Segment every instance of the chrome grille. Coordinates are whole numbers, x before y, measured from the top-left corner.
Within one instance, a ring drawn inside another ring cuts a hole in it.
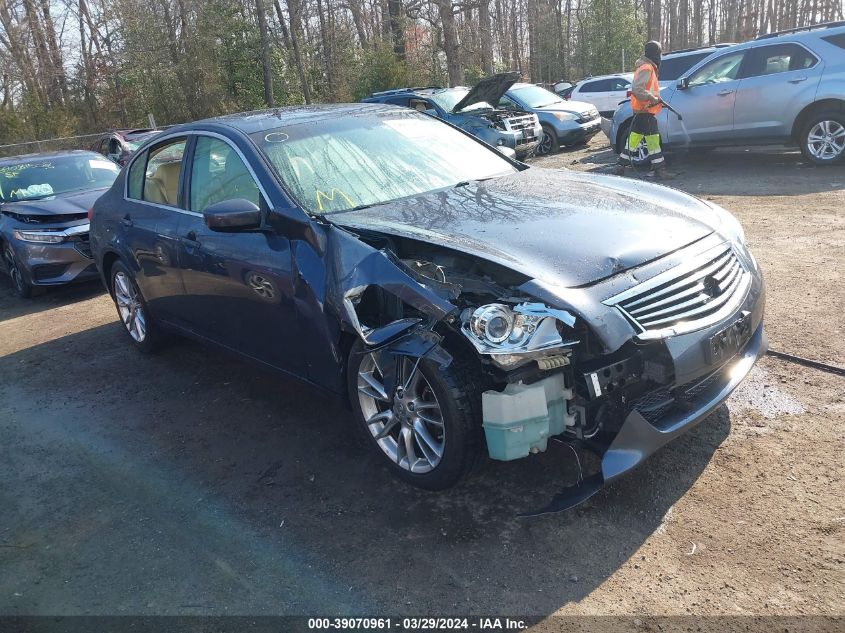
[[[525,115],[523,116],[517,116],[508,118],[504,120],[506,130],[515,131],[529,129],[533,129],[535,126],[535,115]]]
[[[636,325],[644,332],[665,335],[676,333],[674,329],[683,326],[683,331],[690,331],[699,327],[703,327],[728,315],[745,296],[750,284],[750,275],[730,246],[723,246],[716,250],[708,252],[688,262],[646,281],[623,293],[606,301],[606,305],[615,305]]]

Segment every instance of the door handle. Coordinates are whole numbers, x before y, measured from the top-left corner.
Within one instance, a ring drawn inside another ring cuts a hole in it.
[[[126,227],[131,227],[133,224],[130,214],[126,213],[124,216],[121,220],[121,224]]]
[[[805,81],[808,79],[805,75],[804,77],[800,77],[788,80],[788,83],[795,84]]]
[[[726,96],[731,94],[735,91],[733,90],[723,90],[719,92],[716,94],[719,96]]]
[[[195,248],[200,246],[200,242],[196,240],[197,236],[195,231],[191,230],[184,236],[180,238],[180,242],[186,246]]]

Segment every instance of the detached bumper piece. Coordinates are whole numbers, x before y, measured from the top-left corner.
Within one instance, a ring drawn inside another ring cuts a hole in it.
[[[719,408],[751,370],[758,359],[766,353],[768,345],[762,323],[741,352],[715,372],[695,381],[666,392],[662,403],[660,396],[636,402],[612,442],[601,455],[601,470],[582,480],[578,485],[562,489],[545,508],[520,515],[527,518],[567,510],[589,499],[611,481],[633,469],[666,444],[695,426]]]

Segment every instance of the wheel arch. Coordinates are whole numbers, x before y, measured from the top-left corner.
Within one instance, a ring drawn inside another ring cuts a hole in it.
[[[624,120],[617,128],[617,136],[614,142],[615,153],[620,154],[624,148],[623,143],[626,142],[629,134],[631,125],[634,117],[632,115]]]
[[[121,259],[120,255],[116,251],[108,250],[103,255],[100,269],[102,278],[105,285],[110,294],[113,292],[112,289],[110,276],[112,267],[113,267],[114,263]]]
[[[793,124],[791,135],[796,142],[800,142],[800,135],[807,121],[815,114],[826,111],[836,111],[845,113],[845,99],[833,98],[826,98],[814,102],[806,106],[797,116]]]

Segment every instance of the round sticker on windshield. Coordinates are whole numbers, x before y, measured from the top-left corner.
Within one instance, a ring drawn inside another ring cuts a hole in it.
[[[265,142],[272,143],[276,143],[283,142],[289,139],[289,135],[283,132],[272,132],[267,134],[264,138]]]

